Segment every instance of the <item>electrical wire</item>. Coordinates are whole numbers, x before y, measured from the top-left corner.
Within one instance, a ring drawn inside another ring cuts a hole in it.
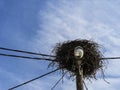
[[[55,84],[55,85],[50,89],[53,90],[57,85],[63,78],[67,72],[62,75],[62,76]]]
[[[8,48],[0,47],[1,50],[11,51],[16,52],[24,53],[29,54],[38,55],[50,57],[56,57],[51,55],[45,54],[44,54],[32,52],[21,50],[12,49]]]
[[[85,82],[83,81],[84,86],[86,90],[88,90],[88,89]]]
[[[14,57],[18,58],[16,57],[21,58],[32,59],[39,60],[43,60],[54,61],[56,61],[49,58],[40,58],[34,57],[22,56],[10,54],[6,54],[0,53],[0,56],[6,56],[10,57]],[[107,57],[105,58],[100,58],[103,59],[120,59],[120,57]]]
[[[12,90],[19,87],[29,83],[36,80],[41,78],[54,72],[58,71],[60,68],[58,68],[52,71],[42,75],[37,77],[25,82],[13,87],[7,90]]]
[[[8,48],[0,47],[1,50],[11,51],[15,52],[19,52],[29,54],[38,55],[50,57],[54,57],[56,56],[46,54],[38,53],[28,51],[20,50],[12,49]],[[100,58],[103,59],[120,59],[120,57],[107,57],[105,58]]]
[[[55,60],[48,58],[41,58],[33,57],[23,56],[10,54],[6,54],[0,53],[0,56],[6,56],[10,57],[23,58],[29,59],[40,60],[44,60],[51,61],[55,61]],[[120,57],[107,57],[105,58],[100,58],[103,59],[120,59]]]
[[[13,57],[20,58],[30,59],[37,60],[43,60],[52,61],[56,61],[49,58],[42,58],[34,57],[22,56],[10,54],[6,54],[0,53],[0,57],[1,56]]]
[[[103,59],[120,59],[120,57],[106,57],[104,58],[100,58]]]

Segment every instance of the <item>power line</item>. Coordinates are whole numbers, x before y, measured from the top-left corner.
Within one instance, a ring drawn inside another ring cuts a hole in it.
[[[23,58],[29,59],[42,60],[55,61],[55,60],[48,58],[41,58],[33,57],[23,56],[10,54],[6,54],[0,53],[0,56],[6,56],[10,57]],[[100,58],[103,59],[120,59],[120,57],[107,57],[105,58]]]
[[[56,61],[49,58],[40,58],[34,57],[22,56],[10,54],[6,54],[0,53],[0,56],[6,56],[10,57],[23,58],[28,59],[39,60],[43,60],[52,61]]]
[[[120,57],[106,57],[104,58],[100,58],[103,59],[120,59]]]
[[[54,72],[58,71],[60,68],[56,69],[52,71],[42,75],[37,77],[25,82],[11,88],[8,90],[12,90],[19,87],[31,82],[41,78],[45,76]]]
[[[8,48],[0,47],[1,50],[11,51],[15,52],[19,52],[29,54],[38,55],[50,57],[54,57],[56,56],[46,54],[38,53],[27,51],[22,50],[12,49]],[[103,59],[120,59],[120,57],[106,57],[104,58],[100,58]]]
[[[62,76],[56,83],[51,89],[52,90],[57,86],[57,85],[63,78],[67,72],[62,75]]]
[[[12,49],[8,48],[0,47],[1,50],[11,51],[15,52],[19,52],[29,54],[38,55],[50,57],[56,57],[51,55],[45,54],[44,54],[32,52],[21,50]]]
[[[33,57],[23,56],[10,54],[6,54],[0,53],[0,56],[6,56],[10,57],[23,58],[29,59],[40,60],[44,60],[51,61],[55,61],[55,60],[48,58],[41,58]],[[103,59],[120,59],[120,57],[106,57],[104,58],[100,58]]]

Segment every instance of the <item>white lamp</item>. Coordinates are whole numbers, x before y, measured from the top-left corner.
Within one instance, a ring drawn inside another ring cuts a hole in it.
[[[75,47],[74,51],[74,55],[76,59],[81,59],[83,57],[84,53],[84,51],[82,47],[80,46],[76,46],[78,47]]]

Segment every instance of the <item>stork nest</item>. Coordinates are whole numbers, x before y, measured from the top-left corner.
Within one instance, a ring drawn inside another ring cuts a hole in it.
[[[75,64],[76,59],[74,55],[74,51],[75,47],[80,46],[82,47],[84,51],[84,55],[82,59],[81,57],[82,63],[81,62],[81,67],[83,70],[83,77],[86,78],[96,78],[96,72],[101,69],[102,70],[104,63],[105,62],[101,59],[103,56],[100,51],[99,48],[99,44],[98,44],[91,40],[87,40],[83,39],[84,40],[79,40],[67,41],[62,43],[58,43],[54,49],[55,50],[53,50],[56,56],[55,58],[56,62],[52,62],[56,65],[58,66],[56,67],[63,68],[60,70],[65,71],[65,70],[69,71],[72,75],[70,76],[74,76],[76,75],[76,71],[78,70],[76,63]]]

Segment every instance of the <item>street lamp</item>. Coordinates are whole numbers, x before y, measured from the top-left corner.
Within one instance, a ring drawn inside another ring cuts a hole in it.
[[[74,51],[74,55],[77,60],[81,59],[83,57],[84,53],[83,48],[80,46],[76,46],[78,47],[75,47]]]

